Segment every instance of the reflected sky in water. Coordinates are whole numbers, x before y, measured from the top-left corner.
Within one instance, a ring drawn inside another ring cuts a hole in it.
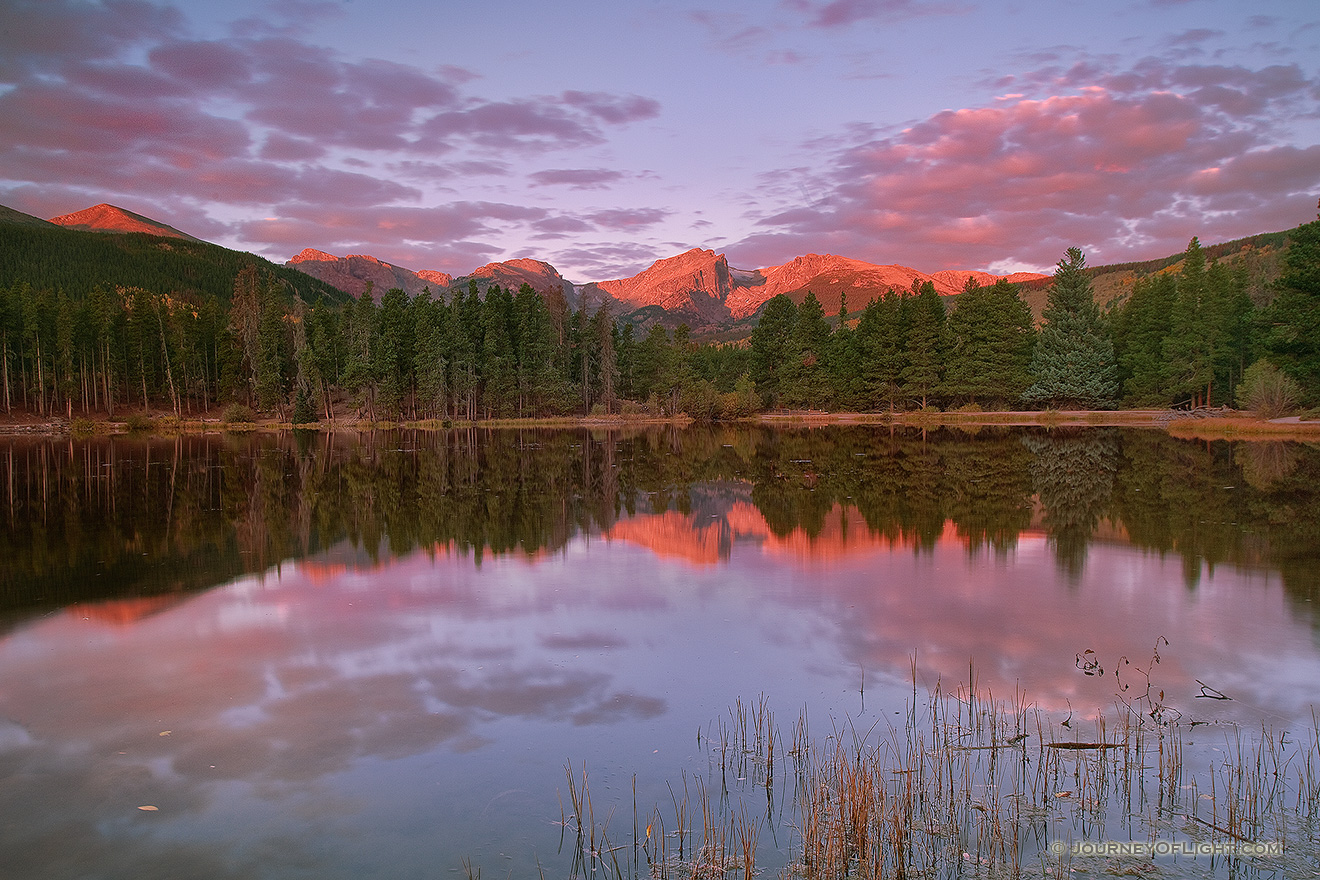
[[[670,784],[714,774],[708,741],[736,700],[766,699],[785,729],[805,711],[817,732],[897,722],[916,688],[953,690],[973,679],[980,695],[1020,695],[1055,714],[1087,718],[1119,701],[1164,692],[1162,703],[1189,719],[1279,728],[1307,727],[1320,696],[1320,657],[1309,596],[1290,588],[1259,547],[1215,565],[1135,541],[1119,498],[1137,487],[1126,477],[1124,444],[1115,440],[1102,505],[1062,526],[1039,475],[1042,452],[1009,437],[1002,449],[1022,450],[1023,497],[1007,505],[1012,538],[988,543],[977,536],[1003,529],[963,517],[878,529],[845,486],[808,511],[805,495],[826,496],[829,472],[790,468],[797,451],[777,447],[743,458],[744,480],[732,472],[632,487],[611,512],[547,527],[561,538],[498,554],[455,537],[391,551],[389,530],[339,537],[213,587],[78,601],[18,618],[0,644],[0,861],[21,877],[419,877],[450,876],[466,858],[490,875],[566,874],[569,855],[557,852],[566,763],[589,772],[598,813],[615,807],[618,828],[631,824],[634,783],[639,812],[670,801]],[[271,473],[289,475],[299,462],[344,483],[357,459],[301,459],[288,447]],[[640,446],[610,449],[582,481],[598,488],[623,460],[644,460]],[[1058,545],[1079,520],[1089,525],[1081,561]],[[797,518],[767,500],[767,483],[796,491]],[[257,478],[245,488],[252,497],[274,485]],[[1201,682],[1233,700],[1206,700]]]

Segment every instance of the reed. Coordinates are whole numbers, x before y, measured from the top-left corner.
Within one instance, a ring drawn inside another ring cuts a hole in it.
[[[572,877],[753,878],[777,863],[778,877],[807,880],[1068,876],[1081,865],[1070,853],[1073,842],[1169,840],[1284,844],[1283,860],[1228,854],[1209,857],[1212,875],[1220,865],[1233,877],[1293,876],[1295,866],[1320,863],[1320,724],[1299,737],[1264,726],[1257,730],[1187,721],[1148,689],[1084,720],[1052,717],[1018,692],[1003,700],[980,688],[970,667],[968,683],[947,694],[939,682],[918,702],[913,665],[914,698],[901,725],[880,722],[859,730],[851,719],[814,738],[804,709],[784,736],[777,730],[767,697],[738,701],[697,740],[708,751],[709,779],[684,775],[665,810],[655,807],[639,822],[634,798],[631,865],[617,856],[629,848],[612,842],[608,816],[598,824],[585,771],[566,767],[569,809],[560,819],[572,851]],[[1108,861],[1106,872],[1141,872],[1153,867],[1149,855]],[[771,853],[759,852],[767,835],[774,842]],[[775,799],[775,779],[784,795]]]

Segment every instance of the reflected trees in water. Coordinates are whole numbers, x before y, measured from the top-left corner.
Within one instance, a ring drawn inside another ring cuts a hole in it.
[[[96,598],[184,593],[272,569],[286,561],[349,548],[362,565],[420,549],[474,556],[554,553],[579,535],[603,534],[630,516],[668,511],[718,518],[728,513],[709,501],[715,488],[746,498],[778,538],[800,533],[809,544],[831,528],[856,528],[922,554],[951,532],[974,553],[1008,554],[1025,531],[1046,534],[1062,571],[1079,578],[1092,540],[1121,540],[1182,559],[1189,588],[1220,564],[1277,570],[1298,602],[1315,596],[1320,560],[1320,450],[1304,444],[1187,441],[1153,431],[1105,429],[945,429],[927,432],[856,426],[790,430],[727,425],[649,430],[487,430],[93,438],[77,440],[18,437],[0,441],[4,509],[0,514],[0,600],[7,609],[36,609]]]

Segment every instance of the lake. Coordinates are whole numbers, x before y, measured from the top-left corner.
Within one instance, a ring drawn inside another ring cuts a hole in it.
[[[715,827],[730,876],[745,876],[742,845],[754,839],[758,875],[821,864],[803,855],[820,815],[802,807],[803,793],[840,768],[830,754],[921,763],[921,781],[944,793],[957,760],[987,762],[1009,750],[1032,794],[966,793],[966,823],[1011,808],[1011,829],[925,829],[912,875],[953,876],[995,863],[978,848],[1007,840],[1023,875],[1102,873],[1113,859],[1051,852],[1051,841],[1178,839],[1272,840],[1287,830],[1286,855],[1241,858],[1184,854],[1157,858],[1158,876],[1315,876],[1315,805],[1320,803],[1314,708],[1320,704],[1320,448],[1301,444],[1181,441],[1158,431],[1103,429],[894,430],[875,426],[780,429],[694,426],[631,430],[505,430],[0,440],[0,874],[21,878],[349,878],[685,876]],[[1277,809],[1286,796],[1290,817],[1247,829],[1234,803]],[[1125,744],[1073,755],[1047,741],[1115,742]],[[1090,788],[1110,773],[1151,789]],[[946,844],[960,850],[949,865],[921,859]],[[919,772],[885,765],[886,780]],[[1256,791],[1265,776],[1287,791]]]

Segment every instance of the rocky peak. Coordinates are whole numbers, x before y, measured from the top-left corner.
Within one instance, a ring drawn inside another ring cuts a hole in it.
[[[598,288],[630,308],[658,305],[700,324],[715,323],[727,319],[730,313],[725,304],[732,289],[731,271],[725,256],[706,249],[694,248],[682,254],[657,261],[644,271],[630,278],[602,282],[588,286]]]
[[[449,286],[456,291],[465,291],[471,282],[476,282],[479,290],[483,291],[494,284],[517,293],[524,283],[543,296],[554,291],[560,292],[571,307],[577,307],[577,297],[573,284],[562,277],[552,265],[543,261],[526,258],[490,263],[478,268],[468,275],[453,279]]]

